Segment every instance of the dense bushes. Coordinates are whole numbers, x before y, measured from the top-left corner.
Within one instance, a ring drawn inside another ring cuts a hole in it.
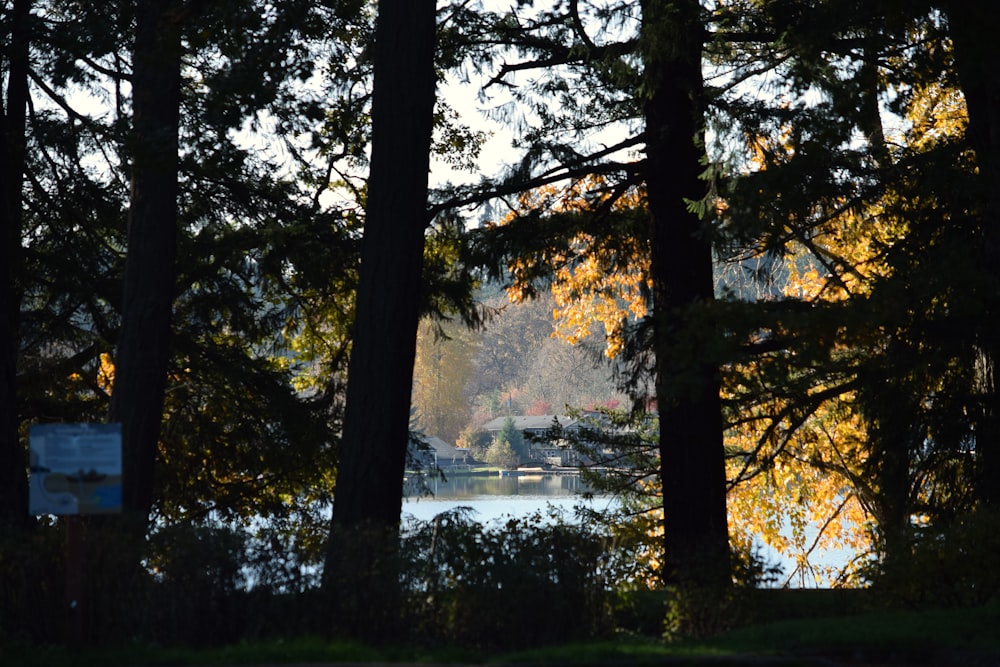
[[[944,523],[912,529],[907,553],[899,557],[886,559],[873,564],[868,574],[872,581],[874,592],[890,604],[917,607],[960,607],[980,605],[1000,598],[1000,570],[996,568],[997,556],[1000,551],[1000,511],[981,509]]]
[[[482,524],[469,508],[458,508],[428,520],[404,523],[399,542],[398,563],[402,595],[401,616],[391,624],[400,629],[385,641],[415,646],[468,648],[481,651],[507,650],[602,637],[618,632],[685,635],[711,633],[740,622],[743,598],[737,589],[707,603],[689,594],[671,596],[657,586],[647,546],[636,531],[611,531],[605,519],[589,515],[569,518],[557,510]],[[338,633],[320,589],[323,540],[275,519],[248,527],[208,521],[160,526],[148,539],[142,568],[127,565],[112,525],[85,525],[84,638],[91,644],[156,643],[160,645],[208,646],[251,640]],[[62,523],[40,526],[19,540],[8,534],[0,548],[0,612],[3,625],[0,640],[40,645],[64,641],[65,534]],[[736,558],[739,588],[757,585],[768,573],[757,560]],[[363,591],[364,603],[388,609],[373,591]]]
[[[404,593],[407,597],[408,626],[415,632],[414,640],[435,643],[447,643],[484,648],[514,648],[607,635],[612,631],[612,589],[620,570],[615,550],[609,548],[609,538],[599,530],[586,524],[566,524],[561,517],[537,514],[492,525],[479,524],[471,515],[471,510],[460,508],[440,515],[431,521],[412,524],[405,533],[402,544]]]
[[[407,523],[400,539],[399,564],[404,603],[400,634],[392,642],[430,646],[463,646],[485,649],[508,649],[607,635],[613,631],[614,584],[631,565],[596,524],[567,522],[559,516],[534,515],[485,526],[475,520],[468,509],[444,513],[431,521]],[[254,530],[214,522],[163,525],[149,537],[143,568],[126,567],[110,526],[85,525],[84,636],[86,643],[108,645],[134,642],[204,646],[261,638],[287,637],[334,632],[319,590],[319,550],[303,551],[290,534],[273,525],[256,526]],[[0,610],[3,630],[0,639],[39,645],[64,642],[65,534],[62,522],[40,527],[27,536],[6,535],[0,551]]]
[[[316,619],[318,577],[294,546],[283,542],[272,526],[261,526],[255,533],[214,522],[176,524],[159,528],[146,541],[147,554],[140,568],[129,561],[114,522],[85,521],[82,532],[82,568],[81,625],[85,644],[104,645],[138,642],[191,645],[217,645],[249,638],[289,636],[320,630]],[[62,521],[26,530],[9,530],[0,537],[0,642],[23,642],[39,645],[65,642],[66,636],[66,532]]]
[[[64,619],[55,612],[64,608],[65,594],[65,533],[54,525],[40,524],[27,529],[0,525],[0,644],[13,641],[34,643],[48,641],[60,636],[64,627]]]

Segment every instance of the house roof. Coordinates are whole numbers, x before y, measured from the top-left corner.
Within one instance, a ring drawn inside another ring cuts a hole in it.
[[[435,436],[430,436],[425,438],[430,448],[436,452],[439,458],[460,458],[468,454],[467,450],[460,449]]]
[[[530,430],[542,431],[552,427],[555,419],[564,428],[570,427],[577,423],[577,420],[564,415],[543,415],[531,416],[511,415],[515,428],[519,431]],[[482,429],[488,432],[497,432],[502,430],[508,418],[507,416],[503,416],[494,419],[483,425]]]

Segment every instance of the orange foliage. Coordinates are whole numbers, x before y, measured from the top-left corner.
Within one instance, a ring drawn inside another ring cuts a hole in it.
[[[529,287],[527,277],[542,263],[553,273],[551,292],[557,305],[553,312],[555,326],[553,335],[576,345],[593,334],[595,326],[602,326],[606,340],[606,354],[610,359],[622,350],[624,326],[630,318],[643,318],[647,313],[646,293],[651,289],[648,251],[641,240],[633,238],[615,238],[613,243],[602,241],[589,234],[579,233],[570,240],[565,250],[551,252],[541,257],[519,258],[511,262],[509,268],[514,280],[507,294],[514,304],[524,299]],[[581,213],[608,200],[611,195],[597,176],[584,181],[578,181],[563,189],[547,186],[523,195],[519,203],[523,210],[534,210],[543,207],[554,214],[565,213]],[[640,193],[634,192],[615,200],[611,209],[620,211],[641,206]],[[523,213],[514,210],[500,224],[506,224]]]
[[[115,368],[114,363],[110,354],[103,351],[100,355],[100,363],[97,375],[97,386],[109,396],[111,396],[115,374]]]

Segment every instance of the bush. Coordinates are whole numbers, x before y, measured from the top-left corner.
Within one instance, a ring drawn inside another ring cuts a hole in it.
[[[42,644],[62,641],[66,620],[59,612],[65,608],[66,567],[65,563],[66,541],[65,528],[60,524],[44,521],[30,527],[0,525],[0,645],[12,642]]]
[[[731,577],[729,585],[713,587],[686,585],[668,586],[664,592],[666,600],[666,612],[663,618],[663,637],[669,640],[688,639],[698,639],[717,635],[749,623],[753,616],[750,592],[764,585],[773,584],[781,567],[767,564],[761,557],[761,550],[751,552],[733,550],[730,557]]]
[[[519,458],[510,445],[507,440],[498,438],[490,446],[484,454],[483,459],[488,464],[505,468],[515,468],[519,462]]]
[[[102,646],[152,642],[162,645],[215,645],[249,638],[292,637],[318,631],[318,544],[304,544],[305,538],[290,527],[270,522],[253,533],[240,527],[213,522],[182,522],[160,526],[141,545],[146,551],[141,563],[119,523],[106,517],[85,517],[81,522],[81,627],[84,644]],[[0,645],[24,644],[30,647],[65,643],[66,638],[66,521],[46,517],[30,528],[0,526]]]
[[[402,541],[404,594],[408,599],[406,624],[414,633],[413,640],[435,645],[454,645],[482,649],[513,649],[605,636],[611,634],[611,590],[615,557],[604,535],[586,526],[566,524],[560,517],[533,516],[487,527],[474,521],[467,507],[441,514],[429,522],[414,522],[407,528]]]
[[[247,551],[247,536],[242,532],[223,526],[182,523],[164,527],[156,531],[150,538],[150,557],[147,564],[153,578],[153,600],[158,616],[155,626],[160,641],[180,641],[201,646],[216,641],[234,641],[240,637],[245,609],[241,603],[242,593],[247,590],[246,573],[243,568]]]
[[[891,603],[909,606],[967,607],[980,605],[1000,597],[1000,570],[995,566],[1000,549],[1000,511],[981,509],[941,526],[931,526],[912,531],[907,553],[874,564],[868,573],[875,592]]]
[[[305,536],[277,519],[257,527],[255,532],[236,526],[213,522],[177,524],[160,528],[150,538],[150,555],[146,565],[151,573],[151,605],[157,615],[143,634],[160,642],[180,642],[185,644],[206,645],[269,637],[293,637],[321,630],[323,621],[320,617],[318,545],[304,544]]]

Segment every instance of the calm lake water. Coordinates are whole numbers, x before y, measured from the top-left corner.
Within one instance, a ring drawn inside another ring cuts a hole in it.
[[[418,496],[415,489],[410,488],[403,504],[403,518],[411,516],[421,520],[429,520],[442,512],[462,506],[472,508],[478,520],[485,523],[508,517],[523,517],[539,511],[545,511],[549,505],[565,509],[570,513],[575,505],[584,504],[597,510],[613,505],[614,500],[604,496],[587,502],[580,495],[587,490],[577,474],[524,474],[517,476],[504,477],[494,474],[489,476],[448,476],[447,481],[427,480],[427,485],[433,496]]]
[[[586,502],[581,495],[587,489],[577,474],[523,475],[505,478],[494,474],[489,476],[448,476],[447,481],[427,480],[427,485],[433,495],[420,497],[412,486],[403,502],[402,516],[404,520],[411,517],[421,520],[429,520],[440,513],[462,506],[471,508],[480,522],[489,523],[511,517],[525,517],[539,511],[544,512],[550,505],[566,510],[568,519],[572,519],[572,511],[575,506],[583,504],[595,509],[604,509],[614,506],[615,500],[610,497],[598,497]],[[813,556],[816,564],[843,566],[854,555],[845,551],[829,551]],[[780,564],[786,574],[794,570],[796,564],[765,547],[761,555],[769,562]],[[793,587],[815,586],[814,582],[794,579],[788,583]]]

